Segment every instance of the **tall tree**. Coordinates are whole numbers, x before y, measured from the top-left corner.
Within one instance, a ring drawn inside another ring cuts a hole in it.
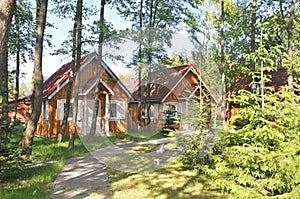
[[[221,0],[221,16],[220,25],[221,23],[220,30],[221,36],[220,40],[221,52],[221,74],[222,92],[221,99],[222,107],[225,107],[225,102],[226,88],[226,84],[225,79],[226,81],[225,72],[225,44],[224,27],[225,16],[224,5],[224,0]],[[226,124],[225,121],[225,111],[222,111],[222,119],[224,120],[223,123],[223,124],[224,129]]]
[[[36,29],[36,41],[34,61],[34,68],[32,78],[32,87],[31,102],[29,115],[27,119],[26,125],[22,136],[21,143],[23,150],[23,155],[31,155],[32,151],[32,147],[34,134],[36,130],[38,120],[40,116],[42,105],[43,80],[42,69],[43,42],[47,13],[48,0],[36,0],[36,20],[37,24]]]
[[[14,109],[12,119],[10,123],[9,130],[10,135],[16,120],[18,103],[18,99],[21,94],[19,93],[20,88],[19,81],[22,74],[20,72],[20,67],[22,63],[26,63],[28,60],[33,61],[35,40],[34,42],[35,31],[34,28],[35,24],[33,15],[31,11],[32,10],[32,6],[30,2],[22,0],[16,1],[16,6],[12,23],[11,27],[9,43],[9,54],[8,54],[10,62],[15,64],[16,66],[12,73],[14,77],[13,81],[14,83]]]
[[[5,148],[8,141],[7,137],[8,123],[8,45],[9,35],[11,23],[16,1],[14,0],[1,0],[0,3],[0,14],[1,12],[0,21],[0,72],[1,70],[0,77],[0,106],[2,109],[0,113],[2,114],[0,129],[0,148]]]
[[[287,26],[288,36],[288,57],[291,64],[290,65],[288,68],[288,85],[291,91],[293,91],[293,23],[295,12],[295,10],[296,0],[291,0],[290,15],[290,16],[288,20]]]
[[[256,31],[256,0],[252,0],[252,7],[251,24],[251,53],[255,53],[256,49],[255,41]],[[250,62],[251,66],[250,66],[252,71],[254,72],[255,70],[255,63],[251,60]]]
[[[67,83],[66,98],[66,102],[64,106],[64,114],[60,130],[57,137],[57,143],[61,143],[63,139],[64,134],[68,123],[68,120],[70,108],[70,100],[72,92],[73,84],[74,82],[77,69],[76,66],[76,58],[77,42],[77,38],[78,24],[76,20],[77,14],[75,14],[74,22],[73,26],[72,35],[72,49],[71,47],[72,56],[71,54],[72,60],[72,64],[71,71],[68,84]]]
[[[139,124],[138,125],[138,129],[139,131],[142,129],[140,129],[143,125],[142,118],[144,114],[144,110],[142,106],[143,95],[142,80],[142,64],[140,59],[138,62],[138,86],[139,90],[138,95],[138,116],[137,114]],[[139,10],[139,24],[140,34],[142,34],[143,24],[143,0],[140,1]],[[142,43],[140,40],[139,45],[138,57],[142,58]]]
[[[138,69],[139,83],[142,79],[141,75],[145,76],[144,77],[143,85],[139,84],[138,114],[139,126],[143,127],[150,122],[149,114],[145,115],[145,113],[150,113],[146,109],[150,109],[149,96],[151,88],[151,73],[162,66],[161,60],[168,56],[165,50],[165,45],[171,46],[172,33],[179,30],[181,28],[186,28],[197,22],[190,9],[189,3],[196,2],[196,1],[150,0],[143,0],[139,1],[129,0],[123,1],[118,0],[114,1],[107,1],[116,7],[121,17],[131,22],[134,29],[141,29],[134,32],[135,36],[139,45],[137,52],[132,58],[130,65],[135,67]]]
[[[76,71],[74,85],[74,92],[73,97],[74,101],[73,106],[74,106],[73,110],[72,125],[69,142],[68,149],[70,150],[74,148],[74,144],[76,131],[77,125],[78,102],[78,98],[80,83],[80,75],[81,55],[81,48],[82,44],[81,40],[82,34],[82,18],[83,0],[77,0],[77,2],[75,20],[76,26],[75,24],[77,36],[76,37],[76,62],[75,67],[76,65]]]
[[[92,121],[88,139],[91,141],[95,135],[96,129],[97,118],[99,113],[99,106],[101,91],[101,85],[102,81],[101,77],[102,73],[101,67],[103,66],[101,66],[97,68],[96,78],[97,76],[97,82],[95,90],[94,109],[92,117]],[[101,0],[100,6],[100,10],[99,29],[99,33],[98,52],[98,60],[100,66],[102,64],[102,60],[103,52],[102,54],[103,49],[104,35],[104,14],[105,0]],[[101,118],[101,114],[100,112],[100,116]]]

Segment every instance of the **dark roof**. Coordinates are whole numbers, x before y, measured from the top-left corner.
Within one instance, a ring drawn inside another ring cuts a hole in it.
[[[160,70],[162,71],[156,72],[154,73],[152,79],[151,83],[150,96],[150,101],[155,102],[162,102],[170,93],[178,83],[181,83],[178,81],[187,81],[185,77],[185,76],[189,70],[190,70],[196,74],[198,79],[198,77],[200,74],[195,67],[191,64],[186,64],[188,65],[183,65],[165,69]],[[140,89],[145,90],[147,86],[145,84],[145,80],[142,80],[142,84],[141,88],[136,87],[136,88],[132,95],[137,101],[139,98]],[[192,91],[194,85],[189,85],[190,88],[186,88]],[[147,96],[147,92],[143,92],[145,93],[145,98]],[[203,81],[202,78],[201,81]],[[185,85],[188,86],[188,84]]]
[[[265,72],[265,74],[267,74],[270,80],[270,81],[265,83],[266,86],[271,87],[276,91],[279,91],[281,88],[281,86],[287,85],[288,75],[288,70],[285,68],[280,68],[275,71]],[[236,81],[235,83],[235,87],[232,92],[235,93],[239,90],[244,89],[249,90],[252,80],[253,79],[249,76],[245,76],[243,77],[239,76]]]
[[[72,62],[69,62],[60,67],[59,69],[44,82],[43,94],[43,98],[46,98],[50,96],[54,92],[58,89],[60,89],[63,84],[67,82],[70,76],[71,69],[72,65]],[[124,91],[126,93],[128,97],[131,97],[131,94],[114,73],[106,64],[106,63],[102,61],[101,64],[104,68],[120,86]],[[96,80],[95,78],[91,78],[85,85],[81,85],[80,92],[85,92],[94,84]],[[81,58],[81,66],[82,66],[84,62],[96,56],[96,53],[92,53],[90,54],[85,56]],[[108,88],[112,90],[114,89],[112,88]]]
[[[49,97],[54,91],[58,89],[69,79],[72,65],[72,62],[69,62],[60,67],[59,69],[46,80],[43,85],[43,98]],[[88,59],[89,55],[82,57],[81,62],[82,63]]]
[[[285,68],[280,68],[276,70],[278,71],[272,71],[267,74],[271,75],[270,81],[271,79],[271,81],[266,83],[266,86],[269,86],[273,88],[277,91],[280,90],[280,87],[286,85],[287,85],[288,75],[288,70]]]

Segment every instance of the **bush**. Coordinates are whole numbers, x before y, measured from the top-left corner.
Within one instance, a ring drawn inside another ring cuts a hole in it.
[[[17,147],[10,147],[12,148],[8,148],[0,150],[0,171],[1,171],[12,169],[22,169],[20,168],[24,165],[24,161],[22,157],[21,156],[21,149]],[[1,176],[1,172],[0,173]]]
[[[263,198],[275,196],[279,196],[283,194],[291,193],[295,194],[296,187],[299,191],[300,177],[300,123],[299,119],[300,111],[300,97],[288,91],[283,91],[276,93],[269,93],[265,95],[265,106],[263,110],[262,109],[260,97],[247,91],[241,91],[238,96],[234,96],[233,100],[238,103],[245,106],[238,111],[234,119],[245,126],[237,126],[237,132],[224,132],[220,135],[218,144],[213,154],[205,159],[199,168],[199,172],[206,174],[210,180],[210,183],[224,192],[230,193],[237,198]]]

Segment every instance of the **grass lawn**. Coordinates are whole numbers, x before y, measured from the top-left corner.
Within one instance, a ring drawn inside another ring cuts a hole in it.
[[[136,172],[128,168],[141,161],[142,156],[140,157],[137,155],[143,150],[147,152],[154,150],[153,146],[138,146],[128,152],[128,157],[123,156],[127,161],[120,165],[124,167],[121,171],[119,167],[108,167],[107,171],[108,173],[111,193],[114,199],[124,198],[129,199],[137,199],[135,198],[144,199],[168,199],[166,198],[174,199],[185,198],[190,199],[194,198],[201,199],[218,198],[223,199],[230,198],[229,196],[218,193],[211,187],[205,183],[206,181],[205,177],[198,174],[196,170],[185,170],[178,159],[168,159],[169,162],[163,166],[154,170],[148,170],[136,169]],[[149,165],[155,163],[150,157],[142,161]],[[140,161],[135,162],[138,158]],[[114,156],[111,161],[114,161]],[[127,160],[130,158],[130,161]]]
[[[114,199],[119,199],[123,198],[130,199],[137,199],[135,198],[144,199],[168,199],[166,198],[175,199],[193,199],[191,198],[200,199],[210,199],[220,198],[225,199],[231,197],[218,193],[205,183],[206,179],[195,171],[187,170],[183,169],[179,163],[174,163],[174,164],[164,168],[154,171],[145,172],[137,173],[129,173],[113,169],[114,168],[108,168],[108,172],[110,185],[110,190]]]
[[[48,197],[49,187],[50,183],[53,182],[56,177],[63,166],[62,161],[57,163],[39,167],[31,168],[25,168],[18,170],[16,169],[12,170],[8,170],[1,174],[0,189],[0,195],[1,199],[44,199]]]
[[[50,138],[34,137],[34,141],[32,155],[29,159],[25,160],[26,162],[45,161],[56,160],[58,163],[35,167],[28,167],[22,166],[5,169],[0,170],[0,199],[24,199],[28,198],[32,199],[47,198],[50,186],[64,165],[63,160],[81,155],[88,152],[86,147],[83,143],[85,138],[76,137],[74,149],[70,151],[67,149],[69,140],[66,138],[62,143],[58,144],[56,142],[56,138]],[[12,138],[8,146],[10,148],[17,148],[23,131],[23,126],[16,126],[15,130],[12,135]],[[110,140],[102,138],[96,138],[97,144],[93,145],[93,149],[100,148],[113,143],[117,140],[113,137]],[[1,157],[0,162],[1,164]]]
[[[115,156],[108,159],[108,171],[110,187],[113,198],[124,198],[128,199],[133,198],[203,198],[229,198],[229,197],[218,193],[205,183],[206,179],[195,171],[185,170],[180,163],[172,158],[164,158],[152,152],[155,150],[155,146],[149,145],[144,146],[137,146],[130,150],[120,156]],[[90,150],[94,150],[108,145],[116,143],[117,139],[125,139],[135,141],[143,141],[165,137],[161,134],[155,134],[150,136],[146,135],[124,134],[126,135],[112,134],[109,138],[97,137],[91,142],[87,142],[86,137],[77,137],[75,141],[75,147],[72,151],[67,150],[68,143],[68,139],[58,145],[55,138],[42,138],[34,137],[33,154],[28,161],[45,161],[56,160],[56,163],[37,167],[28,167],[23,166],[0,171],[0,199],[24,199],[28,198],[33,199],[40,199],[48,198],[50,186],[64,165],[63,160],[83,154]],[[9,147],[17,147],[22,133],[23,127],[17,127],[10,142]],[[120,163],[122,171],[116,170],[111,166],[116,163]],[[161,166],[157,166],[154,160],[158,158],[161,159]],[[130,169],[126,170],[126,168],[132,168],[138,164],[139,168],[134,170]],[[151,154],[145,158],[142,153]]]

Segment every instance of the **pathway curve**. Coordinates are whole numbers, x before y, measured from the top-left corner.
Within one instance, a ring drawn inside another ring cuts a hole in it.
[[[104,159],[111,156],[122,152],[138,144],[134,142],[121,140],[118,144],[102,148],[96,151],[92,152],[86,154],[75,158],[69,159],[65,161],[65,166],[59,174],[53,184],[50,194],[50,198],[55,199],[61,199],[65,198],[70,199],[70,198],[74,199],[111,198],[110,194],[109,189],[108,179],[106,171],[106,167],[104,163]]]

